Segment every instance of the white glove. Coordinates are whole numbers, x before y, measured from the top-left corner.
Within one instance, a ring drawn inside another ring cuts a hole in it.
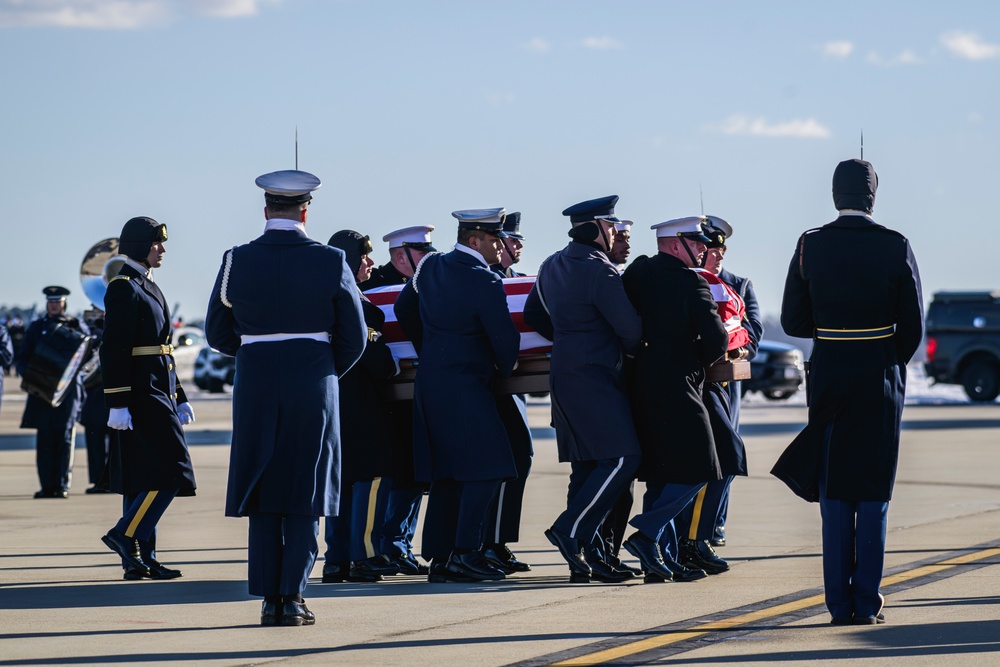
[[[132,430],[132,419],[128,408],[110,408],[109,418],[107,423],[108,427],[118,430]]]
[[[187,425],[195,421],[195,415],[192,407],[188,401],[177,405],[177,411],[182,425]]]

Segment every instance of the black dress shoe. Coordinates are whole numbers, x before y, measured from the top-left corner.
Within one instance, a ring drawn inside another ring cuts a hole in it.
[[[150,557],[144,557],[143,560],[146,564],[150,574],[150,578],[155,579],[166,580],[179,578],[183,575],[180,570],[169,568],[163,565],[156,560]]]
[[[726,546],[726,537],[715,537],[710,540],[711,546],[717,548]]]
[[[51,497],[56,498],[64,499],[68,499],[69,495],[68,489],[56,489]]]
[[[396,556],[391,559],[395,565],[396,569],[399,574],[413,576],[428,575],[430,570],[428,566],[419,562],[413,554],[401,554]]]
[[[107,494],[111,492],[107,489],[99,487],[95,484],[85,490],[85,494]]]
[[[282,603],[281,611],[277,624],[283,626],[296,626],[311,625],[315,624],[315,616],[307,607],[304,600],[287,599]]]
[[[884,624],[886,621],[883,613],[880,612],[873,616],[860,617],[855,615],[851,622],[855,625],[869,625]]]
[[[123,580],[131,581],[144,579],[147,578],[151,578],[151,572],[148,570],[140,570],[132,568],[124,570]]]
[[[645,573],[659,575],[665,580],[672,581],[673,575],[670,569],[666,567],[660,549],[659,544],[642,533],[637,532],[623,542],[622,546],[631,554],[639,560]]]
[[[853,625],[854,621],[853,617],[832,617],[830,623],[831,625],[840,626],[849,625]]]
[[[484,547],[482,552],[485,559],[492,565],[506,574],[512,574],[518,572],[527,572],[531,570],[530,565],[519,560],[505,544],[492,544]]]
[[[619,583],[633,579],[635,575],[630,570],[617,568],[603,558],[595,549],[584,548],[584,557],[591,570],[591,579],[605,583]]]
[[[690,567],[683,565],[672,559],[664,557],[663,561],[666,568],[670,570],[672,574],[672,580],[675,582],[688,582],[695,581],[706,578],[709,575],[703,569]]]
[[[445,566],[447,572],[461,574],[471,578],[475,581],[497,581],[505,579],[505,574],[488,563],[479,551],[475,550],[461,552],[456,551],[451,554]]]
[[[54,498],[65,499],[69,497],[68,489],[42,489],[34,494],[34,499],[45,499]]]
[[[717,555],[712,547],[706,540],[691,540],[686,538],[679,541],[679,562],[685,566],[703,570],[710,575],[719,574],[727,571],[731,568],[728,563]]]
[[[639,568],[635,568],[627,564],[617,556],[609,556],[605,558],[605,561],[614,568],[620,570],[628,570],[636,577],[643,576],[643,571]]]
[[[352,562],[348,573],[347,580],[353,582],[373,583],[374,582],[382,581],[384,575],[393,575],[397,573],[395,566],[388,566],[388,561],[382,562],[378,556],[360,561]]]
[[[347,580],[351,565],[348,561],[341,563],[326,563],[323,568],[322,579],[322,583],[341,583]]]
[[[578,540],[558,531],[553,527],[546,530],[544,534],[551,544],[557,548],[570,567],[571,574],[585,575],[589,577],[591,573],[591,569],[582,555],[582,551]]]
[[[440,559],[434,558],[428,569],[428,583],[472,583],[478,580],[458,572],[452,572],[447,569],[447,559]]]
[[[127,569],[143,571],[149,572],[149,568],[141,556],[138,540],[134,538],[129,538],[123,533],[112,527],[106,535],[101,538],[105,545],[117,553],[122,559]]]
[[[281,606],[280,598],[265,598],[262,605],[261,612],[261,626],[274,626],[278,625],[279,610]]]

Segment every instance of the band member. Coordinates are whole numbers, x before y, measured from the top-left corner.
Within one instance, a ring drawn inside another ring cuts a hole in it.
[[[635,354],[642,332],[642,322],[626,296],[620,273],[606,256],[613,243],[617,195],[577,203],[562,212],[571,218],[570,244],[544,261],[524,307],[525,323],[553,342],[550,369],[550,396],[560,462],[571,462],[567,507],[544,534],[569,564],[572,581],[623,581],[634,576],[630,570],[615,568],[594,552],[598,529],[625,488],[630,485],[639,464],[641,452],[624,383],[623,369],[625,356]],[[585,559],[584,548],[593,554]]]
[[[670,522],[691,501],[706,482],[722,478],[708,412],[703,401],[704,369],[726,354],[729,336],[718,315],[715,302],[706,280],[689,269],[700,265],[706,242],[700,216],[675,219],[651,226],[656,231],[658,252],[654,257],[639,256],[622,275],[626,292],[642,318],[643,344],[635,358],[632,393],[637,430],[642,447],[642,461],[638,478],[646,482],[642,513],[629,522],[636,530],[622,545],[641,561],[648,582],[692,580],[706,576],[702,570],[685,567],[676,562],[670,549],[674,536]]]
[[[383,551],[394,563],[401,575],[428,575],[428,566],[420,563],[412,550],[422,498],[427,489],[427,485],[414,482],[413,457],[413,401],[399,400],[389,404],[393,448],[389,475],[393,480],[385,522]],[[436,251],[429,236],[435,227],[428,225],[418,225],[396,230],[385,235],[382,240],[389,244],[390,262],[372,270],[371,278],[360,285],[360,290],[365,291],[389,285],[400,285],[409,281],[424,255]]]
[[[879,177],[870,163],[855,159],[839,163],[833,175],[833,199],[839,215],[835,221],[801,235],[788,268],[780,320],[787,335],[814,339],[807,385],[809,422],[781,456],[772,472],[808,501],[819,501],[822,520],[824,585],[827,606],[834,624],[873,624],[884,622],[881,582],[884,561],[888,503],[891,498],[897,464],[907,365],[921,342],[923,321],[921,286],[916,260],[906,237],[874,222],[871,216]]]
[[[102,375],[99,369],[89,377],[82,377],[85,395],[79,419],[80,424],[84,426],[87,452],[88,475],[91,486],[84,491],[88,494],[106,493],[107,489],[101,483],[106,464],[114,430],[108,426],[109,411],[104,396]],[[104,329],[104,313],[97,308],[87,314],[88,325],[94,338],[93,347],[97,356]]]
[[[326,553],[324,557],[323,582],[328,583],[347,581],[372,582],[397,573],[397,568],[383,552],[383,536],[386,511],[392,485],[391,472],[392,447],[388,403],[384,397],[385,383],[397,373],[392,355],[381,334],[386,315],[359,291],[368,337],[364,352],[354,367],[340,378],[341,468],[341,489],[339,514],[325,518]],[[327,244],[343,251],[348,265],[358,283],[368,280],[374,263],[370,257],[372,246],[369,237],[352,230],[342,230],[332,235]]]
[[[108,470],[110,490],[123,495],[123,515],[101,540],[122,558],[126,579],[173,579],[181,576],[181,571],[165,567],[156,560],[153,548],[157,523],[176,495],[194,496],[196,482],[182,426],[195,421],[193,411],[176,376],[171,345],[171,318],[164,296],[152,277],[152,269],[161,267],[167,239],[167,227],[148,217],[135,217],[126,222],[120,235],[119,253],[127,258],[118,275],[110,280],[105,298],[106,314],[100,356],[105,398],[109,411],[108,426],[117,431],[110,447]]]
[[[2,406],[3,387],[4,379],[13,363],[13,347],[6,323],[0,324],[0,406]]]
[[[530,565],[519,560],[507,545],[519,541],[519,531],[526,478],[530,472],[533,452],[525,394],[505,394],[495,396],[497,409],[505,427],[517,470],[517,479],[502,481],[499,492],[490,506],[484,530],[483,558],[506,574],[530,571]],[[514,212],[506,215],[503,226],[506,236],[501,239],[503,246],[499,263],[492,265],[491,269],[503,277],[520,277],[525,275],[514,270],[513,265],[520,261],[524,238],[520,231],[521,212]]]
[[[486,562],[481,552],[486,514],[503,481],[516,478],[516,469],[504,425],[499,416],[490,386],[495,375],[510,376],[517,362],[520,338],[509,312],[501,278],[488,267],[499,262],[502,246],[504,209],[459,210],[451,214],[459,220],[458,242],[452,252],[425,257],[413,279],[404,286],[393,307],[398,320],[418,353],[420,361],[414,383],[414,461],[417,479],[431,484],[422,542],[423,557],[431,559],[430,582],[501,580],[506,575]]]
[[[289,170],[260,175],[255,181],[265,192],[265,232],[257,239],[226,252],[210,298],[206,322],[207,343],[221,351],[236,356],[239,376],[233,391],[233,435],[225,515],[249,518],[248,577],[250,595],[264,597],[260,625],[312,625],[316,619],[301,597],[317,555],[318,517],[337,515],[340,495],[340,460],[339,379],[361,356],[368,336],[355,279],[341,250],[310,239],[306,233],[307,207],[321,180],[306,172]]]
[[[28,395],[20,427],[37,429],[36,442],[36,466],[41,488],[33,498],[67,498],[72,478],[76,425],[83,398],[83,389],[81,379],[76,375],[61,404],[54,407],[47,401],[32,394]],[[66,315],[66,298],[71,292],[63,286],[50,286],[43,289],[46,299],[46,315],[35,320],[28,326],[22,347],[16,361],[17,373],[23,377],[40,341],[62,325],[85,334],[90,334],[87,325],[76,318]]]

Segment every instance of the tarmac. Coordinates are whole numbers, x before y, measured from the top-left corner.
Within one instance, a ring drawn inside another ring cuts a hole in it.
[[[833,626],[822,603],[819,507],[797,499],[767,471],[806,419],[802,404],[745,401],[741,429],[747,444],[751,475],[734,483],[725,547],[718,551],[733,566],[729,572],[692,583],[569,584],[566,565],[542,534],[564,505],[569,465],[558,463],[547,401],[533,398],[528,408],[536,450],[527,486],[520,540],[511,547],[533,570],[490,584],[428,584],[423,578],[397,576],[375,584],[321,584],[319,561],[304,597],[318,618],[315,627],[259,627],[259,600],[248,596],[246,584],[246,521],[223,517],[231,422],[231,395],[194,394],[197,419],[187,432],[199,485],[197,497],[176,499],[160,524],[158,560],[183,570],[183,578],[171,581],[123,581],[119,561],[99,540],[120,514],[120,496],[83,494],[87,484],[86,458],[80,434],[70,499],[35,500],[34,433],[17,428],[25,399],[10,376],[0,412],[0,665],[117,665],[149,662],[161,665],[666,665],[788,665],[811,664],[1000,665],[1000,404],[974,405],[954,401],[906,407],[896,494],[890,506],[884,626]]]

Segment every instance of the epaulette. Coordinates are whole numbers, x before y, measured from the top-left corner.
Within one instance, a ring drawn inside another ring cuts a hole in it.
[[[111,279],[109,283],[119,280],[124,280],[128,281],[131,279],[130,276],[124,275],[119,274]]]

